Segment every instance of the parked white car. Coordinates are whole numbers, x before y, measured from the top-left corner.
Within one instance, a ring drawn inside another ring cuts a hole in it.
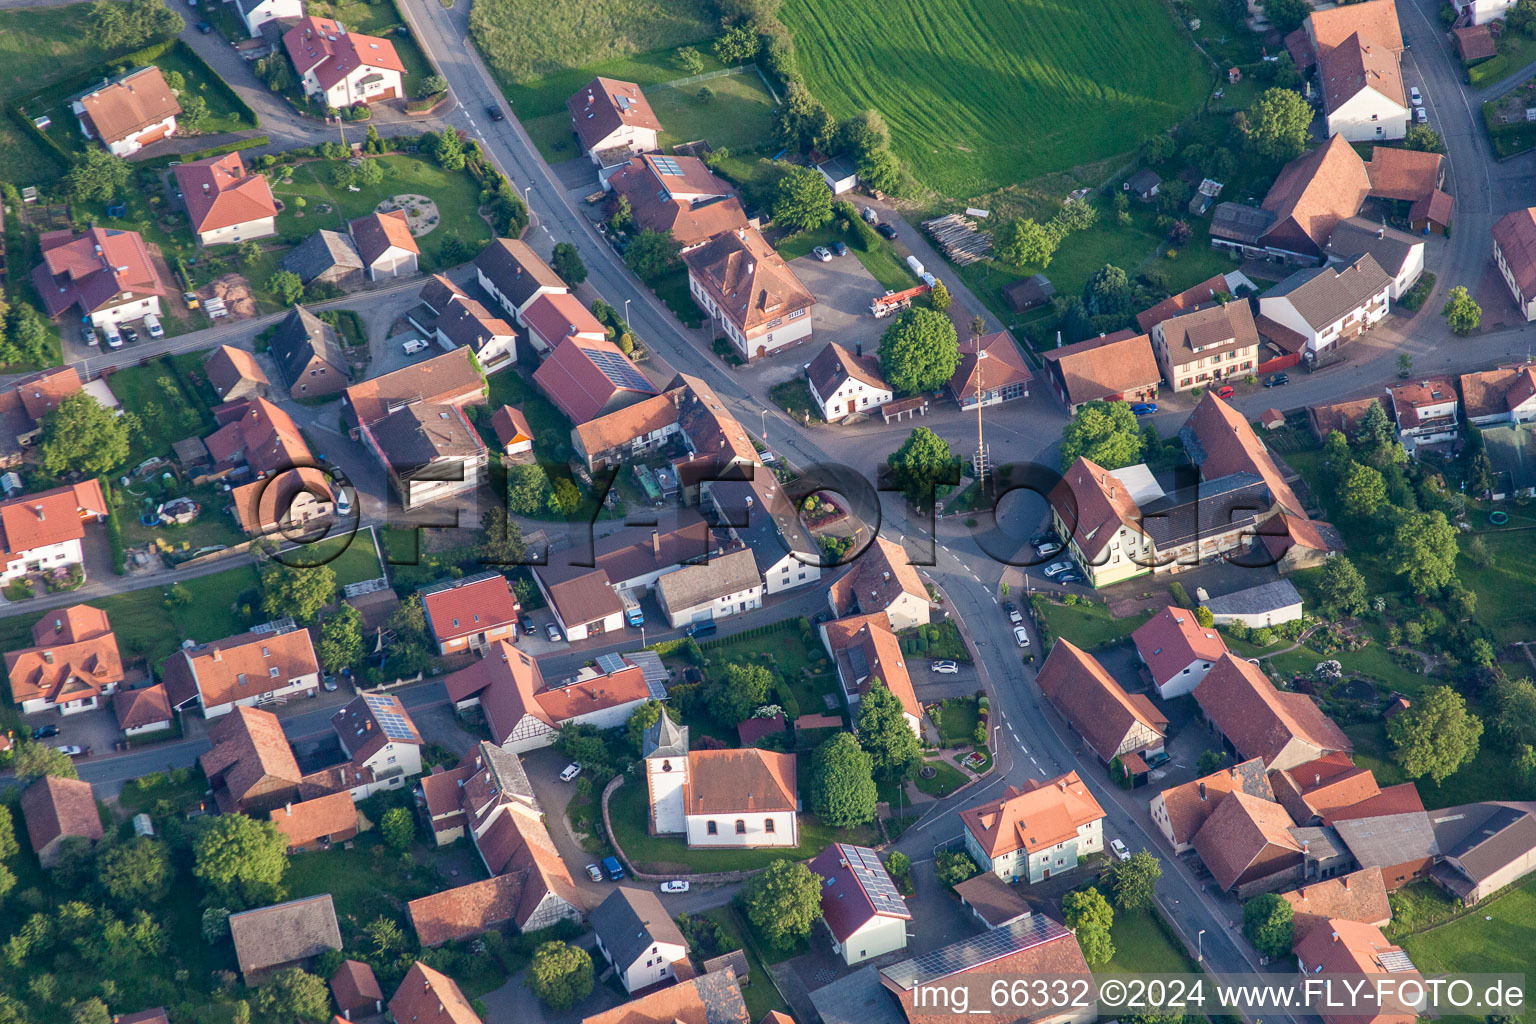
[[[659,888],[662,893],[672,894],[685,893],[689,891],[690,883],[685,880],[672,880],[660,884]]]
[[[1128,861],[1130,858],[1130,854],[1123,842],[1118,839],[1112,839],[1110,845],[1114,856],[1121,861]]]
[[[574,762],[569,765],[561,772],[560,777],[561,781],[568,782],[572,781],[581,774],[582,768],[580,764]]]
[[[420,339],[412,339],[403,343],[403,349],[406,355],[414,355],[427,349],[430,345],[427,341]]]
[[[1013,629],[1013,634],[1017,643],[1020,648],[1028,648],[1031,644],[1026,629],[1022,626],[1015,626]]]
[[[952,660],[939,660],[931,663],[931,670],[936,673],[941,674],[958,674],[958,663]]]
[[[1427,124],[1428,120],[1427,110],[1421,106],[1414,109],[1415,119],[1418,124]]]
[[[1072,572],[1074,568],[1073,564],[1069,561],[1059,561],[1048,566],[1043,570],[1043,574],[1048,578],[1054,578],[1061,575]]]
[[[593,882],[602,882],[604,878],[601,868],[596,864],[588,864],[585,869],[588,876]]]
[[[1423,98],[1420,91],[1417,87],[1410,87],[1410,98],[1412,106],[1419,107],[1423,105]]]
[[[151,338],[159,338],[163,337],[165,332],[158,318],[152,313],[144,315],[143,322],[146,330]]]
[[[813,254],[818,261],[825,262],[830,262],[833,258],[832,253],[825,246],[818,246],[813,249]]]

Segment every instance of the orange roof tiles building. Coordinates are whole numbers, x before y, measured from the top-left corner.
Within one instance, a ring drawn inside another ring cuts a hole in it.
[[[73,305],[98,328],[142,318],[146,314],[161,315],[161,299],[168,291],[141,235],[137,232],[93,227],[78,237],[66,230],[43,233],[39,238],[42,261],[33,271],[32,281],[49,317],[56,320]]]
[[[5,653],[5,661],[13,702],[21,706],[23,715],[57,709],[65,715],[99,708],[102,698],[115,694],[125,675],[116,637],[105,612],[83,603],[45,614],[32,628],[33,646]]]
[[[1459,383],[1462,397],[1462,410],[1470,424],[1481,426],[1508,422],[1521,423],[1536,421],[1536,364],[1528,363],[1517,366],[1507,366],[1493,370],[1461,375]]]
[[[0,502],[0,562],[5,568],[0,574],[0,584],[7,583],[39,569],[48,570],[84,564],[82,542],[85,536],[85,522],[92,519],[103,521],[110,510],[99,482],[93,477],[76,483]]]
[[[303,18],[286,31],[282,37],[283,45],[299,76],[305,94],[324,98],[325,105],[339,109],[396,98],[404,98],[403,76],[405,68],[392,42],[383,38],[350,32],[336,20],[311,16]]]
[[[891,628],[887,614],[877,612],[834,620],[821,624],[820,631],[824,646],[835,663],[845,703],[856,713],[856,706],[878,680],[901,702],[908,726],[921,738],[923,709],[916,696],[899,642]]]
[[[492,416],[491,425],[504,455],[509,456],[531,455],[533,451],[534,437],[526,417],[521,410],[508,405],[502,405]]]
[[[1376,925],[1336,917],[1327,919],[1311,929],[1294,949],[1301,974],[1323,974],[1365,977],[1368,984],[1379,976],[1392,975],[1397,983],[1410,980],[1418,982],[1422,993],[1422,978],[1405,951],[1391,943]],[[1388,988],[1389,998],[1362,1004],[1356,1011],[1325,1009],[1320,1015],[1325,1024],[1415,1024],[1423,1007],[1406,1004],[1396,999],[1396,989]]]
[[[174,724],[174,715],[163,683],[130,690],[120,690],[114,697],[113,706],[120,727],[128,737],[169,728]]]
[[[173,172],[191,221],[191,229],[202,245],[231,244],[275,234],[276,205],[265,176],[248,172],[239,152],[189,163],[176,165]]]
[[[1086,403],[1096,400],[1150,401],[1156,398],[1162,375],[1148,337],[1143,334],[1128,334],[1122,337],[1112,336],[1095,338],[1045,351],[1042,355],[1053,389],[1070,414],[1074,414]]]
[[[1391,922],[1392,912],[1380,868],[1373,867],[1329,879],[1313,881],[1281,895],[1293,909],[1293,948],[1300,945],[1316,928],[1326,925],[1330,919],[1340,918],[1381,928]]]
[[[349,229],[368,276],[373,281],[417,274],[420,250],[410,229],[406,211],[392,210],[384,213],[376,212],[350,222]]]
[[[274,714],[248,707],[237,707],[229,716],[216,724],[208,733],[211,749],[200,757],[200,764],[209,781],[216,802],[224,813],[247,812],[264,812],[295,799],[303,776],[281,725]]]
[[[281,697],[292,697],[318,688],[319,665],[308,630],[294,629],[276,632],[252,632],[180,650],[167,659],[161,673],[174,707],[181,711],[196,701],[206,719],[226,714],[238,705],[247,706]]]
[[[739,983],[730,967],[726,967],[649,993],[613,1009],[584,1018],[580,1024],[750,1024],[751,1020],[741,994]]]
[[[731,186],[715,176],[700,158],[648,154],[632,158],[607,179],[607,185],[615,194],[628,198],[636,230],[651,230],[671,235],[684,252],[703,244],[718,234],[747,227],[748,220]]]
[[[858,354],[834,342],[828,344],[810,363],[805,370],[811,393],[823,418],[829,422],[838,422],[856,414],[871,414],[893,399],[893,391],[881,374],[877,357]]]
[[[313,458],[296,423],[287,412],[264,398],[256,397],[222,404],[214,409],[214,417],[219,427],[203,441],[214,464],[216,473],[227,472],[243,464],[256,474],[280,473],[298,466],[312,465]]]
[[[1275,889],[1296,880],[1304,857],[1302,842],[1291,833],[1293,823],[1282,805],[1250,796],[1241,790],[1233,790],[1212,812],[1195,837],[1194,846],[1222,892],[1236,891],[1240,899]]]
[[[741,356],[750,363],[806,341],[812,336],[814,297],[757,229],[749,227],[719,234],[707,244],[684,254],[691,295],[727,335]]]
[[[235,488],[229,493],[240,527],[248,534],[256,535],[283,531],[291,540],[304,532],[310,523],[322,523],[335,515],[336,498],[331,477],[326,471],[310,466],[300,466]]]
[[[344,961],[330,980],[330,987],[337,1006],[348,1021],[355,1013],[359,1019],[382,1012],[384,1004],[382,991],[372,968],[366,963],[350,959]]]
[[[984,407],[1028,397],[1030,383],[1035,377],[1008,331],[1001,331],[959,342],[960,361],[946,387],[950,398],[962,409],[972,410],[979,404]]]
[[[1522,317],[1528,321],[1536,320],[1536,206],[1506,214],[1495,223],[1492,230],[1494,260]]]
[[[1274,801],[1274,794],[1269,781],[1269,774],[1261,757],[1253,759],[1224,768],[1194,781],[1165,789],[1152,797],[1149,808],[1151,817],[1176,852],[1181,854],[1193,848],[1194,839],[1205,822],[1228,794],[1239,790],[1260,800]]]
[[[442,655],[470,650],[482,652],[499,640],[516,641],[520,604],[512,593],[508,579],[499,572],[490,571],[424,588],[420,591],[428,628]]]
[[[1271,770],[1289,768],[1311,761],[1329,752],[1352,750],[1352,743],[1306,694],[1278,691],[1257,664],[1228,654],[1221,657],[1193,692],[1206,719],[1229,746],[1244,758],[1261,757]]]
[[[483,1024],[453,979],[418,961],[412,965],[388,1004],[390,1016],[399,1024]]]
[[[173,135],[177,128],[176,118],[182,110],[159,68],[151,66],[136,70],[75,99],[71,106],[86,137],[97,139],[115,156],[126,157],[153,143]]]
[[[1132,633],[1132,639],[1162,698],[1170,699],[1193,691],[1213,665],[1227,650],[1225,643],[1214,629],[1200,626],[1192,610],[1168,606],[1164,608]]]
[[[722,848],[791,847],[798,846],[796,756],[754,748],[689,751],[687,730],[664,713],[644,735],[641,749],[647,775],[651,833],[659,835],[683,835],[691,848]]]
[[[217,396],[224,402],[263,396],[271,383],[252,353],[226,345],[222,345],[212,351],[204,361],[204,373]]]
[[[269,812],[270,820],[287,839],[289,853],[327,848],[332,844],[356,837],[359,829],[359,821],[355,803],[348,791],[339,791],[297,802],[290,801]]]
[[[1103,810],[1075,771],[1043,782],[1028,778],[1023,787],[1009,786],[1000,800],[991,800],[961,812],[966,848],[978,865],[1007,881],[1021,880],[1034,883],[1075,870],[1082,856],[1103,851]]]

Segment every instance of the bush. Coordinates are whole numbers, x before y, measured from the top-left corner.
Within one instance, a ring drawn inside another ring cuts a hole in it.
[[[1480,88],[1502,79],[1509,71],[1509,63],[1507,57],[1501,54],[1487,60],[1467,70],[1468,83],[1475,88]]]
[[[1181,581],[1172,581],[1169,586],[1170,593],[1174,601],[1178,606],[1187,608],[1193,605],[1186,590]]]

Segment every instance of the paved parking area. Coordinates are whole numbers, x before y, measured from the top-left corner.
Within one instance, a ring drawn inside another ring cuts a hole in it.
[[[852,349],[862,342],[866,354],[873,354],[882,332],[890,321],[874,318],[868,311],[869,302],[885,290],[851,253],[824,263],[809,255],[790,261],[789,266],[816,298],[818,303],[814,311],[816,333]],[[798,363],[808,362],[822,346],[814,342],[808,347],[811,351]]]

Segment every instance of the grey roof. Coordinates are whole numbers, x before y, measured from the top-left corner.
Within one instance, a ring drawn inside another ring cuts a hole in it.
[[[1464,805],[1430,812],[1434,833],[1444,855],[1457,861],[1463,873],[1476,882],[1483,881],[1536,848],[1536,803],[1490,803]]]
[[[878,969],[871,965],[824,987],[811,992],[810,999],[824,1024],[906,1024],[906,1018],[893,994],[882,985]]]
[[[816,168],[835,181],[842,180],[856,175],[856,168],[853,162],[845,157],[839,156],[823,161]]]
[[[473,300],[458,298],[448,304],[435,321],[434,327],[456,346],[467,347],[477,351],[494,337],[506,337],[515,334],[512,326],[504,320],[491,314],[484,306]]]
[[[514,239],[496,238],[476,258],[475,265],[501,293],[509,298],[514,306],[520,307],[543,287],[566,291],[566,285],[527,243]]]
[[[1172,491],[1141,506],[1143,528],[1161,551],[1230,530],[1253,526],[1273,508],[1273,498],[1263,478],[1253,473],[1240,472]]]
[[[806,535],[797,518],[777,506],[788,506],[778,483],[767,470],[757,468],[751,480],[732,479],[715,481],[710,485],[710,495],[721,515],[717,530],[728,528],[742,544],[752,551],[759,570],[766,572],[793,550],[809,564],[819,564],[819,551]]]
[[[361,259],[348,236],[332,230],[322,229],[309,236],[285,256],[282,267],[297,274],[305,285],[334,267],[342,267],[351,270],[361,271],[363,267]]]
[[[1307,826],[1305,827],[1293,827],[1288,830],[1293,840],[1299,845],[1305,844],[1306,855],[1313,860],[1329,861],[1344,856],[1349,852],[1335,828],[1324,826]]]
[[[1139,193],[1144,192],[1156,186],[1160,185],[1162,180],[1158,174],[1149,168],[1142,168],[1132,175],[1127,183],[1132,191]]]
[[[1263,298],[1286,297],[1307,323],[1315,329],[1325,328],[1360,306],[1387,287],[1392,279],[1369,253],[1363,253],[1344,266],[1334,265],[1299,270],[1264,293]]]
[[[1329,239],[1326,250],[1330,258],[1348,261],[1361,254],[1369,253],[1385,271],[1395,277],[1404,265],[1415,248],[1424,245],[1423,240],[1396,229],[1358,217],[1353,217],[1340,222]]]
[[[657,578],[656,585],[658,598],[662,599],[666,608],[673,613],[759,586],[762,581],[754,554],[749,550],[742,548],[711,558],[703,564],[687,565]]]
[[[648,889],[621,887],[612,891],[600,905],[589,913],[588,920],[616,967],[625,971],[653,945],[660,943],[677,944],[686,948],[688,944],[654,892]]]
[[[478,746],[479,755],[500,793],[522,798],[536,808],[538,804],[528,777],[518,756],[505,750],[493,743],[481,741]]]
[[[312,360],[318,357],[344,375],[348,375],[348,363],[333,328],[300,305],[295,305],[269,342],[269,349],[289,385],[297,383]]]
[[[457,407],[445,404],[421,403],[403,407],[368,427],[395,473],[402,474],[427,466],[438,458],[472,458],[485,451],[484,441],[467,424]]]
[[[230,915],[228,920],[241,972],[248,973],[315,956],[329,949],[340,950],[342,943],[332,897],[327,893]]]
[[[1224,202],[1215,206],[1209,231],[1212,236],[1252,246],[1258,245],[1259,239],[1275,221],[1275,213],[1258,207],[1231,202]]]
[[[1510,491],[1519,491],[1536,486],[1536,428],[1527,423],[1503,423],[1480,428],[1489,458],[1496,473],[1508,476]]]
[[[664,713],[659,716],[658,721],[646,730],[643,736],[643,757],[649,758],[653,756],[674,757],[686,756],[688,749],[688,727],[679,725],[672,720],[669,715]]]
[[[1335,822],[1334,827],[1361,867],[1389,867],[1422,858],[1438,856],[1441,852],[1428,815],[1423,810],[1403,813]]]
[[[1215,615],[1240,615],[1261,614],[1302,603],[1302,598],[1292,582],[1282,579],[1209,599],[1203,604]]]
[[[659,656],[651,649],[623,654],[623,659],[640,668],[653,698],[664,701],[667,696],[666,684],[670,679],[670,674]]]
[[[706,1024],[750,1024],[750,1017],[744,1003],[739,984],[732,969],[720,969],[694,979],[695,990],[704,1006]]]

